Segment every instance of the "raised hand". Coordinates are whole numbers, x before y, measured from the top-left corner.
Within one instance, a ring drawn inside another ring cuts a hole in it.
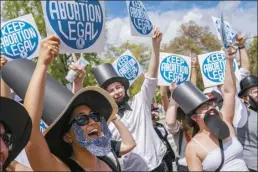
[[[152,39],[153,47],[156,48],[160,48],[160,44],[162,39],[162,34],[156,26],[154,26],[153,31],[153,35]]]
[[[2,54],[2,51],[1,53],[0,66],[0,71],[4,65],[8,62],[7,58]]]
[[[223,49],[225,53],[227,59],[231,60],[235,60],[234,59],[236,56],[236,50],[232,47],[230,47],[226,49]]]
[[[245,38],[242,36],[238,34],[236,36],[236,41],[237,41],[236,45],[239,47],[243,47],[245,43]]]
[[[191,63],[192,67],[195,67],[197,62],[197,57],[193,56],[191,58]]]
[[[80,84],[83,83],[83,80],[86,72],[85,69],[80,66],[75,64],[76,63],[72,63],[70,66],[71,69],[77,72],[76,76],[73,82],[76,84]]]
[[[50,64],[55,57],[59,55],[59,51],[60,41],[58,37],[54,35],[53,35],[51,36],[50,36],[41,41],[40,45],[39,56],[38,64],[46,65],[46,66]]]

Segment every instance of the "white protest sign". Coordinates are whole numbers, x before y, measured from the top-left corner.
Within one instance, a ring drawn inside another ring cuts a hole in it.
[[[191,57],[175,54],[167,53],[160,52],[160,60],[158,76],[158,85],[168,85],[172,83],[174,81],[178,84],[182,83],[182,82],[190,80],[191,72]]]
[[[1,51],[5,57],[9,60],[21,58],[31,59],[38,56],[39,43],[41,39],[41,37],[38,30],[34,19],[32,15],[33,14],[29,14],[3,23],[1,23]]]
[[[133,55],[129,50],[126,50],[120,57],[115,60],[112,65],[113,65],[114,69],[115,69],[119,76],[125,77],[129,81],[130,85],[131,86],[135,81],[143,72],[141,67],[139,63]]]
[[[55,34],[60,38],[61,42],[60,49],[60,53],[75,53],[96,52],[100,52],[104,51],[104,41],[105,19],[105,14],[104,1],[99,1],[97,0],[93,1],[81,0],[59,1],[47,0],[45,1],[41,1],[44,14],[46,27],[48,35]]]
[[[150,20],[146,10],[142,2],[137,0],[129,0],[131,1],[126,1],[127,7],[128,12],[130,21],[131,35],[134,36],[139,36],[150,37],[152,36],[152,32],[153,26],[151,21]]]
[[[231,28],[230,24],[226,21],[224,21],[225,27],[226,37],[228,40],[228,42],[234,43],[235,41],[235,37],[237,33],[236,31]],[[221,19],[217,18],[212,16],[212,19],[215,25],[218,37],[219,40],[223,40],[221,38]]]
[[[203,81],[205,88],[223,84],[224,82],[224,75],[225,71],[226,59],[225,55],[223,51],[215,51],[217,52],[212,52],[200,55],[198,55],[198,58]],[[234,58],[234,64],[233,62],[234,70],[235,74],[238,75],[239,73],[239,71],[236,60]]]

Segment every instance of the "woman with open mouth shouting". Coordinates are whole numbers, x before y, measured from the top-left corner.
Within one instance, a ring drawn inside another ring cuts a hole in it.
[[[66,88],[47,74],[47,67],[51,62],[59,53],[60,40],[55,36],[50,36],[41,42],[38,62],[36,66],[33,62],[24,59],[14,60],[7,64],[3,73],[3,77],[10,87],[15,87],[15,82],[19,82],[19,88],[14,88],[18,95],[23,94],[21,90],[27,90],[24,101],[24,105],[28,112],[32,120],[32,130],[30,139],[26,148],[26,152],[31,166],[34,171],[120,171],[118,161],[114,162],[111,158],[107,158],[107,154],[121,155],[129,152],[136,146],[135,142],[131,134],[119,120],[117,116],[118,107],[115,102],[106,91],[98,87],[89,87],[82,89],[74,95]],[[119,131],[122,137],[122,142],[117,142],[111,141],[112,134],[108,128],[109,122],[113,122]],[[12,69],[13,66],[17,71],[26,69],[23,75],[23,81],[9,77],[7,71]],[[40,131],[40,121],[42,114],[49,126],[43,135]],[[27,80],[32,74],[32,78]]]

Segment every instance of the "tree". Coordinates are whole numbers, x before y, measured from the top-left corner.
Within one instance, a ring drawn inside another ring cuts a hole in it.
[[[204,27],[197,25],[195,22],[191,21],[189,22],[181,25],[181,26],[178,32],[180,34],[172,40],[171,40],[169,44],[165,45],[162,46],[162,51],[178,54],[186,55],[189,56],[189,52],[196,55],[206,53],[206,52],[217,51],[221,49],[221,45],[219,41],[216,36],[215,36],[209,31],[209,27],[206,26]],[[197,85],[200,89],[204,89],[199,65],[197,64],[196,68],[197,70],[197,76],[199,76],[197,80]]]
[[[257,52],[258,47],[257,46],[257,35],[253,40],[249,49],[248,50],[248,54],[250,66],[250,72],[254,75],[258,76],[257,65],[258,65],[257,62],[258,57]]]
[[[25,0],[23,1],[5,1],[3,4],[3,8],[1,12],[1,16],[4,21],[10,20],[30,13],[32,14],[34,18],[42,38],[46,37],[46,29],[44,19],[44,17],[41,5],[41,1],[31,1]],[[70,57],[69,59],[66,54],[60,54],[59,56],[55,58],[51,64],[48,69],[48,73],[63,84],[66,85],[68,82],[65,78],[69,70],[69,66],[72,62]],[[87,71],[86,78],[84,81],[84,85],[93,85],[97,84],[91,70],[93,65],[97,65],[103,62],[102,61],[99,57],[98,59],[96,53],[86,53],[88,54],[84,54],[84,58],[89,61],[90,64],[88,66],[86,70]],[[37,61],[36,57],[33,61]]]

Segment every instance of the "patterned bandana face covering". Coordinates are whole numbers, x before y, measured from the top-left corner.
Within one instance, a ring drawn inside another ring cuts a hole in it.
[[[104,156],[111,152],[111,142],[112,134],[109,129],[103,117],[101,117],[101,122],[100,120],[101,126],[102,131],[104,135],[105,136],[102,136],[89,140],[86,139],[83,131],[80,126],[79,126],[75,123],[73,123],[72,127],[75,132],[76,137],[78,142],[81,146],[86,148],[89,152],[96,156]]]

